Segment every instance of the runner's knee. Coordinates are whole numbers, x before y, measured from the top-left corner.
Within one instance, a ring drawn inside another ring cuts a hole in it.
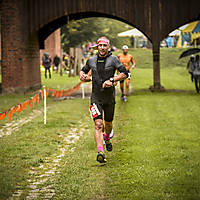
[[[95,120],[95,129],[98,130],[102,130],[103,126],[103,121],[99,119]]]

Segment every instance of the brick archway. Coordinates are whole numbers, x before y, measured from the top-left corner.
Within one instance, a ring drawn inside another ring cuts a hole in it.
[[[92,15],[98,15],[110,17],[127,23],[136,27],[140,30],[152,41],[153,49],[153,59],[154,83],[152,89],[159,90],[161,89],[160,74],[160,55],[159,53],[160,41],[167,36],[167,34],[183,24],[195,20],[200,19],[200,7],[199,0],[140,0],[141,1],[133,0],[100,0],[102,1],[96,0],[48,0],[0,0],[0,11],[2,15],[2,88],[3,92],[10,92],[25,91],[39,88],[41,85],[40,70],[39,66],[40,62],[39,57],[39,49],[44,46],[43,42],[46,37],[57,28],[61,26],[64,21],[68,18],[81,18]]]
[[[77,13],[65,16],[62,17],[54,20],[40,28],[39,33],[39,42],[41,50],[43,47],[44,49],[44,42],[46,38],[56,30],[66,24],[67,24],[68,21],[75,20],[84,19],[82,18],[98,17],[109,18],[117,20],[125,23],[135,27],[136,29],[137,27],[136,25],[129,22],[125,20],[115,16],[103,13],[91,12],[84,12],[82,13]],[[138,28],[145,36],[151,40],[148,35]]]

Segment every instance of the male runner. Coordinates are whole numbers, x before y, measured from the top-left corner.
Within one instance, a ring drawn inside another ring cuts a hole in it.
[[[128,77],[128,73],[125,68],[116,56],[113,56],[109,50],[110,46],[109,40],[104,37],[99,38],[95,47],[98,51],[97,55],[88,59],[85,66],[81,69],[80,74],[80,81],[90,81],[90,77],[88,74],[89,71],[92,70],[92,90],[90,112],[93,118],[95,127],[94,136],[96,143],[98,151],[97,157],[97,161],[101,163],[105,163],[106,161],[104,152],[103,147],[103,139],[102,130],[103,126],[105,131],[104,136],[107,151],[112,151],[112,144],[110,140],[110,134],[112,130],[112,123],[114,115],[115,103],[115,88],[114,86],[116,82],[124,79]],[[116,69],[120,72],[117,76],[114,76]],[[103,125],[103,111],[104,111],[104,119],[105,125]]]
[[[124,80],[120,81],[120,88],[122,93],[121,100],[125,102],[127,101],[127,97],[129,89],[130,80],[131,76],[130,69],[130,61],[132,64],[132,69],[136,68],[135,67],[135,63],[134,59],[132,55],[128,54],[128,47],[127,45],[123,45],[122,49],[123,53],[122,53],[117,56],[120,60],[121,62],[125,67],[129,74],[128,78],[125,81],[125,94],[124,91]]]

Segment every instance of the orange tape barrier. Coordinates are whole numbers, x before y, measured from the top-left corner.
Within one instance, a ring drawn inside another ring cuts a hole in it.
[[[18,106],[14,106],[8,110],[0,113],[0,120],[3,120],[7,115],[10,121],[11,120],[14,113],[16,112],[20,113],[28,107],[29,104],[31,109],[32,106],[33,108],[36,103],[38,104],[41,97],[43,100],[44,94],[44,90],[40,90],[39,93],[38,93],[29,99],[22,103],[17,105]],[[50,95],[51,92],[51,97],[54,97],[59,98],[67,96],[71,96],[72,94],[73,93],[79,89],[82,82],[79,82],[77,85],[70,89],[66,90],[59,90],[47,88],[46,91],[46,96]]]

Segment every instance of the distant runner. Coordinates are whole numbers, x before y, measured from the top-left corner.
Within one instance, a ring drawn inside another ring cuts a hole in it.
[[[121,100],[125,102],[127,101],[127,97],[129,89],[130,80],[131,78],[130,67],[130,63],[132,63],[132,69],[136,68],[135,67],[135,63],[134,59],[132,55],[128,54],[128,47],[127,45],[123,45],[122,49],[123,53],[122,53],[117,56],[120,60],[121,62],[125,67],[129,74],[128,78],[125,81],[125,94],[124,91],[124,80],[120,81],[120,88],[122,93],[121,98]]]
[[[115,87],[116,82],[124,79],[128,77],[128,73],[125,68],[116,56],[112,55],[113,54],[109,51],[110,45],[109,39],[102,37],[97,40],[97,44],[92,48],[96,48],[98,51],[97,55],[88,59],[85,66],[81,69],[80,74],[80,81],[91,81],[90,77],[88,73],[91,69],[92,73],[92,90],[90,112],[93,118],[95,127],[94,137],[96,142],[98,152],[97,157],[97,161],[105,164],[106,160],[103,148],[103,137],[102,132],[103,126],[105,131],[104,136],[107,151],[112,151],[112,144],[110,140],[110,134],[112,130],[112,122],[114,117],[115,103]],[[116,69],[120,72],[117,76],[114,76]],[[103,123],[103,117],[105,124],[104,126]]]

